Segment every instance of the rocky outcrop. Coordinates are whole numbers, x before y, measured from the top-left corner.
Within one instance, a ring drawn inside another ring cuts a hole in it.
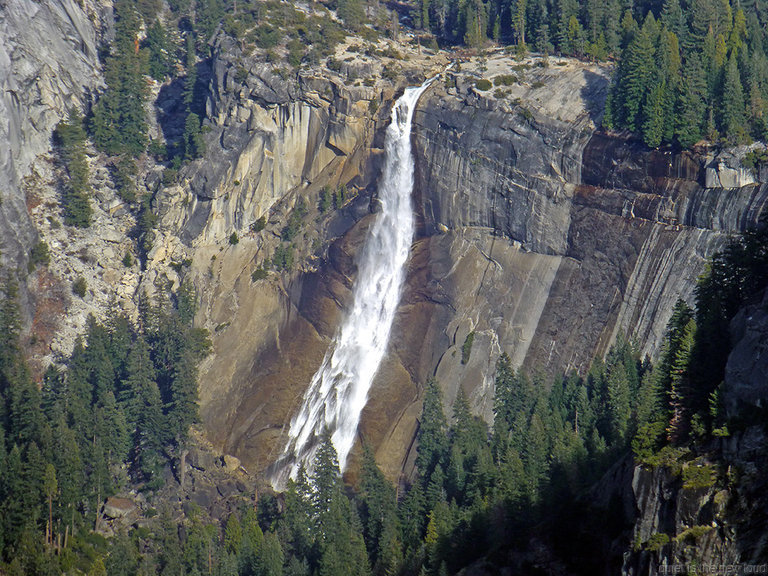
[[[768,512],[768,483],[763,472],[768,445],[761,408],[766,397],[764,358],[762,352],[768,337],[765,306],[768,301],[764,292],[763,297],[742,309],[730,325],[733,347],[728,359],[723,392],[723,399],[731,429],[729,436],[710,441],[709,445],[697,447],[702,455],[694,459],[690,453],[679,452],[671,466],[651,468],[636,466],[631,484],[633,511],[628,517],[635,519],[631,535],[632,548],[625,553],[622,573],[627,575],[658,574],[666,566],[679,566],[689,571],[692,566],[728,568],[734,573],[764,572],[768,555],[768,538],[763,527],[763,520]],[[707,470],[707,474],[695,473],[697,468]],[[714,573],[718,568],[706,570]]]
[[[404,76],[395,82],[381,78],[383,60],[359,55],[354,66],[345,64],[337,74],[317,67],[289,73],[266,61],[263,53],[244,54],[237,44],[222,35],[213,48],[207,110],[207,155],[182,171],[180,186],[165,188],[156,198],[163,225],[149,260],[144,282],[153,286],[165,278],[177,284],[180,278],[168,269],[170,263],[190,262],[184,274],[195,283],[201,302],[196,321],[211,330],[215,353],[202,364],[200,376],[201,414],[210,437],[218,447],[241,458],[247,469],[264,469],[280,451],[281,432],[296,407],[333,334],[355,272],[352,257],[367,226],[381,154],[381,136],[397,86],[406,82]],[[253,272],[270,262],[290,213],[301,202],[308,211],[291,243],[297,260],[292,273],[270,271],[265,278],[252,279]],[[340,209],[322,213],[318,209],[320,190],[326,186],[333,190],[345,185],[349,196]],[[445,66],[445,57],[436,57],[433,65],[425,56],[411,70]],[[233,232],[237,233],[237,243],[229,242]],[[366,69],[366,82],[358,76]]]
[[[99,83],[96,30],[101,20],[101,3],[91,1],[59,0],[16,0],[3,2],[0,8],[0,139],[4,144],[0,149],[0,265],[8,269],[25,271],[31,246],[37,241],[38,235],[28,213],[28,204],[35,204],[35,183],[36,159],[51,148],[52,129],[73,108],[81,109]],[[28,323],[36,307],[28,298],[38,291],[39,286],[30,286],[29,290],[22,284],[21,296]]]
[[[476,412],[491,420],[495,363],[502,351],[510,354],[515,364],[553,374],[572,369],[584,372],[594,356],[604,354],[620,331],[640,342],[647,354],[656,353],[675,300],[689,299],[705,262],[730,235],[756,221],[768,200],[768,187],[748,181],[748,171],[729,173],[739,163],[730,157],[648,150],[625,136],[597,133],[609,72],[597,66],[563,60],[511,62],[499,54],[484,61],[466,61],[422,97],[413,122],[417,181],[414,200],[420,235],[413,247],[408,281],[393,331],[390,351],[376,379],[360,430],[376,449],[381,465],[392,478],[409,466],[424,380],[436,375],[450,405],[460,385],[468,392]],[[237,83],[234,63],[214,62],[209,109],[212,121],[210,141],[222,160],[215,168],[202,161],[187,173],[190,190],[197,191],[187,210],[175,219],[195,248],[193,269],[205,295],[200,319],[213,329],[217,353],[204,368],[201,389],[204,416],[213,439],[248,465],[263,468],[278,454],[281,435],[334,332],[355,273],[354,257],[367,227],[368,195],[375,193],[377,131],[387,123],[384,113],[366,120],[371,100],[388,103],[394,95],[381,80],[370,86],[339,82],[333,75],[304,72],[285,80],[263,63],[245,61]],[[358,191],[358,200],[332,217],[311,214],[316,224],[293,244],[321,246],[304,260],[303,273],[251,283],[248,275],[271,254],[281,225],[299,195],[314,204],[321,185],[347,182]],[[507,79],[486,93],[474,85],[477,77]],[[247,234],[249,223],[266,214],[270,225],[260,234]],[[220,246],[232,229],[244,231],[237,246]],[[461,348],[470,332],[474,339],[469,359],[462,364]],[[710,187],[714,168],[721,183],[747,184],[736,188]]]

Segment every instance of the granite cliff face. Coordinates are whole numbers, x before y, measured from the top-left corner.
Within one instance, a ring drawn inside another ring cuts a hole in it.
[[[211,57],[200,65],[208,82],[206,108],[208,154],[183,169],[178,185],[161,189],[153,203],[162,220],[145,270],[120,270],[118,260],[131,245],[132,218],[116,200],[98,156],[93,159],[98,232],[66,234],[45,217],[44,206],[56,200],[55,171],[50,161],[33,163],[49,150],[51,130],[71,106],[83,106],[100,84],[95,39],[109,30],[100,3],[16,3],[2,8],[4,74],[2,102],[10,150],[0,157],[7,184],[1,207],[4,262],[23,268],[36,234],[30,215],[55,252],[65,254],[50,269],[61,281],[84,275],[92,288],[83,303],[47,290],[66,304],[65,332],[47,353],[64,353],[89,312],[103,310],[114,293],[127,311],[141,289],[154,290],[192,279],[202,300],[197,321],[212,330],[215,352],[202,367],[200,390],[203,418],[210,437],[220,449],[238,455],[247,466],[262,470],[276,457],[283,431],[333,335],[356,275],[354,257],[376,208],[375,193],[389,108],[401,88],[447,66],[445,55],[411,51],[409,61],[339,51],[336,72],[317,67],[289,73],[221,34],[211,43]],[[470,61],[444,75],[422,98],[414,120],[417,238],[413,247],[407,284],[389,350],[360,425],[390,477],[409,470],[424,380],[436,375],[449,405],[462,385],[478,413],[490,420],[495,362],[506,351],[516,365],[549,373],[586,369],[592,358],[605,352],[620,330],[637,340],[651,356],[657,351],[673,303],[679,296],[688,300],[705,261],[729,235],[756,221],[768,198],[766,178],[740,166],[743,150],[721,155],[649,151],[625,136],[597,133],[609,70],[573,61],[531,58],[518,64],[502,53]],[[289,215],[302,203],[308,212],[292,244],[297,262],[292,271],[251,276],[272,258]],[[152,130],[172,130],[173,87],[156,86],[159,121]],[[343,185],[350,191],[341,208],[330,212],[318,211],[320,190]],[[33,166],[41,193],[25,205],[22,182]],[[157,167],[147,165],[142,183],[150,192],[156,188]],[[479,77],[507,79],[487,92],[474,86]],[[464,364],[461,348],[471,333],[473,346]]]
[[[2,266],[25,271],[31,245],[44,237],[56,257],[48,269],[29,274],[21,292],[40,356],[66,354],[89,313],[103,313],[113,296],[130,313],[142,288],[152,292],[191,279],[201,299],[196,321],[211,330],[215,351],[203,364],[200,376],[201,411],[207,435],[218,450],[238,456],[249,470],[264,470],[280,452],[286,427],[335,332],[356,276],[355,258],[376,209],[376,184],[381,165],[383,136],[392,103],[402,88],[446,67],[446,55],[410,52],[408,61],[339,52],[336,72],[317,67],[288,73],[221,34],[211,45],[211,58],[201,63],[208,81],[206,108],[207,155],[182,169],[179,184],[159,190],[153,204],[161,221],[145,270],[119,264],[133,244],[127,233],[136,222],[111,188],[104,159],[89,150],[94,192],[94,226],[85,232],[54,226],[59,168],[50,154],[52,129],[72,107],[85,108],[101,85],[96,38],[108,32],[109,1],[0,1],[0,138],[11,144],[0,150],[0,241]],[[370,441],[385,472],[393,479],[411,471],[424,382],[435,375],[449,406],[462,385],[478,414],[491,421],[495,362],[506,351],[515,365],[552,375],[568,370],[584,371],[594,356],[605,353],[620,331],[637,340],[650,356],[657,352],[675,300],[689,299],[707,258],[729,237],[756,222],[768,202],[768,174],[743,168],[744,149],[724,153],[651,151],[624,135],[597,133],[608,81],[607,68],[567,60],[531,58],[520,64],[499,53],[446,73],[421,99],[414,119],[416,239],[390,346],[362,418],[360,436]],[[766,443],[762,428],[738,431],[716,448],[741,476],[725,491],[685,488],[676,475],[626,466],[619,472],[626,509],[638,516],[632,536],[640,547],[623,560],[626,574],[644,574],[652,562],[758,560],[760,515],[767,511],[758,458]],[[733,323],[735,347],[727,370],[725,402],[732,414],[761,408],[765,402],[766,301],[745,310]],[[296,262],[291,271],[263,273],[292,214],[303,205],[307,213],[291,240]],[[173,87],[154,85],[160,119],[151,129],[157,138],[173,108]],[[321,189],[345,186],[349,193],[336,210],[319,211]],[[157,191],[161,168],[146,161],[139,184],[147,193]],[[84,299],[73,300],[65,284],[82,275],[90,287]],[[478,90],[476,79],[515,76],[494,89]],[[677,540],[655,547],[653,537],[662,532]],[[462,362],[462,347],[471,335],[471,351]],[[691,556],[691,541],[704,555]]]
[[[39,237],[28,211],[34,204],[41,173],[45,174],[48,166],[37,161],[40,155],[50,150],[52,130],[71,108],[80,109],[100,83],[97,52],[97,30],[101,25],[101,7],[98,2],[52,1],[15,0],[0,2],[0,126],[0,183],[0,265],[13,269],[26,270],[30,249]],[[21,296],[27,323],[35,312],[36,286],[22,284]]]
[[[765,384],[765,350],[768,339],[768,292],[762,296],[743,308],[731,323],[730,331],[733,348],[729,356],[725,375],[723,398],[729,420],[733,425],[728,437],[713,440],[700,448],[698,458],[684,455],[682,466],[647,468],[636,466],[612,483],[607,492],[619,490],[627,507],[626,517],[634,519],[629,538],[633,545],[623,558],[622,575],[655,574],[659,566],[697,568],[709,572],[722,571],[729,565],[731,571],[747,573],[764,570],[768,543],[763,520],[768,512],[767,484],[764,472],[766,448],[768,444],[762,417],[767,396]],[[690,473],[696,469],[708,471],[705,475]]]

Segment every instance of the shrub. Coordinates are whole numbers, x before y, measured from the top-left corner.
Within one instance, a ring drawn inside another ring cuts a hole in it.
[[[523,106],[520,106],[518,112],[523,119],[529,122],[532,118],[533,120],[533,115],[531,111],[527,108]]]
[[[261,217],[252,224],[250,228],[252,232],[257,233],[263,231],[266,226],[266,218],[263,214]]]
[[[466,364],[470,358],[471,352],[472,347],[475,335],[475,331],[471,331],[466,337],[464,342],[462,346],[462,353],[461,364]]]
[[[701,525],[696,525],[686,529],[673,539],[677,542],[683,542],[687,541],[693,544],[695,544],[698,539],[715,528],[711,526]]]
[[[167,158],[168,152],[166,144],[156,139],[151,139],[148,148],[148,153],[153,156],[159,161],[163,161]]]
[[[758,169],[760,164],[768,162],[768,150],[752,150],[747,153],[742,161],[743,166],[749,169],[754,170]]]
[[[517,77],[512,74],[502,74],[504,75],[499,75],[494,78],[493,82],[494,86],[511,86],[517,82]]]
[[[398,77],[400,73],[400,67],[393,63],[391,63],[384,66],[382,73],[382,78],[392,81],[395,81]]]
[[[275,250],[272,260],[272,264],[275,269],[279,271],[286,270],[290,270],[293,266],[294,259],[293,246],[289,244],[280,244]]]
[[[229,240],[229,244],[231,245],[235,245],[239,243],[239,238],[236,232],[234,232],[230,235]]]
[[[291,241],[297,235],[301,228],[304,217],[309,213],[303,198],[299,198],[295,207],[292,211],[289,217],[288,222],[282,231],[282,239],[286,241]]]
[[[666,445],[656,452],[652,452],[643,460],[643,464],[653,467],[664,467],[668,468],[670,472],[674,477],[681,473],[684,459],[689,453],[688,449]]]
[[[334,193],[330,185],[325,185],[320,192],[320,199],[319,208],[321,212],[326,212],[332,209],[334,197]]]
[[[132,203],[136,201],[136,194],[137,190],[135,182],[138,170],[135,160],[127,156],[122,156],[113,167],[111,176],[118,195],[125,203]]]
[[[178,174],[178,170],[174,168],[166,168],[162,174],[162,182],[164,186],[169,186],[175,183]]]
[[[238,66],[234,78],[237,83],[242,84],[247,80],[249,75],[249,71],[245,68],[241,66]]]
[[[287,43],[288,53],[288,61],[291,66],[295,68],[299,67],[304,56],[304,50],[305,46],[299,39],[294,39]]]
[[[658,551],[670,542],[670,538],[667,534],[663,533],[657,533],[652,535],[649,539],[646,544],[646,549],[650,551],[656,552]]]
[[[128,252],[126,252],[122,260],[122,264],[127,268],[131,267],[133,264],[133,258],[129,250]]]
[[[85,279],[81,275],[73,282],[72,289],[73,293],[79,297],[84,298],[87,292],[87,284]]]
[[[256,270],[254,270],[251,276],[252,282],[256,282],[262,279],[267,279],[268,273],[263,266],[259,266]]]
[[[697,466],[693,464],[682,469],[683,488],[689,490],[703,489],[712,487],[715,483],[716,475],[714,467],[710,465]]]
[[[633,451],[638,461],[643,464],[651,465],[659,450],[659,448],[665,437],[666,429],[666,423],[661,420],[646,423],[640,426],[631,443]]]
[[[492,83],[487,79],[482,78],[484,79],[480,79],[476,80],[475,85],[477,89],[482,91],[486,91],[492,88]]]
[[[345,184],[341,184],[337,189],[334,196],[334,204],[337,209],[341,208],[350,198],[349,191]]]
[[[30,252],[29,257],[28,269],[30,272],[33,270],[39,265],[47,266],[50,261],[50,255],[48,246],[44,241],[40,241],[33,246]]]

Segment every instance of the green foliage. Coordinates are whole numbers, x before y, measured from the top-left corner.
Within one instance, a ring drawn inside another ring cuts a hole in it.
[[[86,133],[83,124],[83,119],[76,110],[72,110],[69,114],[67,121],[62,121],[57,125],[54,135],[57,144],[60,157],[70,178],[63,183],[63,195],[64,217],[66,224],[86,229],[90,224],[92,213],[90,202],[89,172],[85,152]]]
[[[119,197],[124,201],[131,204],[137,200],[137,193],[136,180],[138,168],[134,159],[128,156],[124,155],[113,165],[112,174],[112,178]]]
[[[362,0],[336,0],[336,8],[337,14],[344,23],[347,28],[354,31],[358,30],[364,22],[365,18],[365,13]]]
[[[670,537],[665,533],[654,533],[645,544],[645,549],[653,552],[657,552],[659,551],[670,542]]]
[[[169,37],[160,20],[156,19],[151,26],[149,26],[144,44],[149,52],[148,61],[148,74],[157,81],[161,81],[172,73],[172,68],[174,61],[173,54],[173,48],[169,41]]]
[[[38,265],[47,266],[50,262],[50,252],[47,243],[41,240],[34,244],[29,254],[28,269],[31,273]]]
[[[110,53],[104,65],[104,75],[107,86],[106,90],[95,104],[90,124],[91,134],[95,145],[101,150],[109,154],[127,153],[136,156],[145,150],[147,143],[147,126],[144,107],[148,94],[147,84],[145,80],[142,60],[136,48],[140,21],[133,2],[129,0],[117,0],[114,6],[116,23],[115,30],[115,38],[110,48]]]
[[[239,242],[239,237],[236,232],[232,232],[232,233],[229,237],[228,241],[230,245],[237,245]]]
[[[5,407],[0,416],[0,508],[3,514],[0,547],[0,570],[14,557],[27,573],[38,573],[38,569],[29,567],[43,557],[43,544],[50,549],[55,542],[70,543],[58,556],[46,555],[58,570],[85,559],[84,569],[107,556],[106,542],[100,537],[88,535],[103,499],[126,487],[125,469],[129,469],[134,480],[143,480],[147,486],[162,484],[168,457],[185,438],[185,430],[196,413],[196,365],[207,351],[206,336],[183,321],[182,293],[178,295],[179,307],[144,305],[142,328],[133,327],[126,318],[112,313],[104,325],[89,318],[86,336],[77,342],[70,357],[64,360],[65,370],[49,367],[40,389],[31,379],[22,358],[19,340],[20,329],[15,283],[5,284],[0,306],[0,404]],[[135,545],[121,538],[115,545],[114,554],[122,556],[128,567],[136,556]],[[84,294],[85,282],[80,278],[72,288],[77,292]]]
[[[278,271],[288,271],[293,268],[294,260],[294,251],[293,246],[289,244],[281,243],[275,249],[272,259],[272,266]]]
[[[260,266],[251,274],[251,281],[254,282],[264,279],[268,277],[268,272],[264,268]]]
[[[503,75],[498,75],[493,78],[493,86],[511,86],[515,84],[518,80],[516,76],[512,74],[501,74]]]
[[[326,185],[321,189],[320,193],[320,197],[319,210],[324,213],[329,211],[332,209],[334,202],[334,192],[330,185]]]
[[[283,228],[281,236],[283,240],[289,242],[293,240],[299,232],[303,223],[304,218],[308,213],[308,209],[303,198],[300,197],[296,203],[296,205],[290,214],[286,226]]]
[[[205,153],[205,142],[203,138],[200,117],[191,111],[187,116],[185,123],[185,128],[182,140],[183,155],[185,159],[190,160],[200,157]]]
[[[744,167],[757,171],[761,165],[768,162],[768,151],[764,149],[759,149],[755,150],[749,150],[742,161]]]
[[[347,203],[350,198],[350,194],[348,189],[346,185],[342,184],[336,188],[334,196],[334,205],[336,209],[340,209]]]
[[[765,59],[764,48],[766,33],[755,28],[747,31],[745,14],[738,5],[725,1],[716,6],[699,2],[681,8],[679,2],[669,1],[661,12],[634,13],[643,18],[643,26],[638,30],[629,11],[622,22],[625,30],[620,62],[606,105],[604,124],[608,127],[626,129],[640,133],[647,146],[654,147],[664,144],[676,144],[685,148],[694,146],[703,136],[716,141],[722,134],[730,143],[741,143],[749,140],[751,134],[762,136],[764,129],[763,117],[768,89],[763,72]]]
[[[426,384],[422,413],[417,434],[418,448],[416,463],[417,467],[426,485],[435,468],[445,457],[448,447],[446,441],[447,424],[444,413],[440,388],[434,379],[430,379]]]
[[[675,542],[685,542],[693,544],[696,544],[698,539],[715,529],[713,525],[696,525],[685,529],[678,535],[674,539]]]
[[[683,488],[687,490],[696,490],[710,488],[715,484],[716,478],[716,472],[713,466],[709,465],[699,465],[692,464],[682,468],[682,474]]]
[[[468,333],[462,346],[462,352],[461,363],[466,365],[469,360],[475,335],[475,331],[471,331],[473,332]]]
[[[288,55],[288,61],[291,66],[295,68],[299,67],[305,54],[305,45],[298,39],[296,38],[291,40],[287,43]]]
[[[493,85],[490,80],[483,78],[481,79],[476,80],[475,85],[478,90],[485,91],[490,90],[493,86]]]
[[[266,226],[267,221],[265,216],[263,215],[253,223],[250,228],[252,232],[257,233],[261,232]]]
[[[87,292],[87,284],[85,279],[81,275],[73,282],[72,289],[73,293],[79,297],[84,298]]]

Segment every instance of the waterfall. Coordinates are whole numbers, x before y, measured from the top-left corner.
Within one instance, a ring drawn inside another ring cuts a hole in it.
[[[405,275],[405,266],[413,239],[414,226],[411,196],[413,185],[413,162],[411,150],[411,128],[414,109],[419,98],[435,78],[431,78],[421,86],[407,88],[394,105],[385,140],[386,160],[379,186],[380,211],[376,216],[368,237],[358,256],[358,275],[353,291],[353,305],[346,315],[306,392],[300,409],[291,422],[288,442],[281,456],[272,468],[272,483],[277,488],[282,487],[289,476],[294,478],[301,462],[310,470],[320,435],[326,429],[330,431],[333,444],[338,454],[340,469],[344,471],[349,453],[353,446],[361,413],[367,401],[369,390],[386,350]]]

